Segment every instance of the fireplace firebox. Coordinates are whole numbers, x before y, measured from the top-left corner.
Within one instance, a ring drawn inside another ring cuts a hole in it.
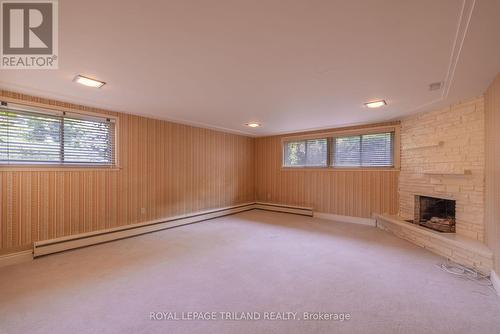
[[[441,232],[448,233],[454,233],[456,224],[455,211],[456,203],[454,200],[424,196],[416,195],[415,198],[415,216],[412,222],[419,225]]]

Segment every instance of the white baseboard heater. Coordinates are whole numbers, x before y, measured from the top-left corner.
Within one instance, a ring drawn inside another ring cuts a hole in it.
[[[79,248],[134,236],[149,233],[183,225],[190,224],[206,220],[256,209],[296,214],[309,216],[313,216],[313,212],[311,208],[298,207],[267,203],[254,202],[228,207],[195,213],[187,215],[178,216],[135,224],[118,227],[104,230],[74,235],[48,240],[35,242],[33,248],[33,257],[37,257],[72,249]]]
[[[255,209],[259,209],[269,211],[288,213],[301,215],[313,217],[313,210],[312,208],[304,207],[293,206],[277,204],[272,203],[256,202],[255,205]]]
[[[83,247],[106,242],[158,231],[178,226],[184,225],[233,214],[254,209],[254,202],[240,205],[200,212],[188,215],[176,216],[170,218],[129,225],[93,232],[85,233],[43,241],[34,242],[33,255],[35,257],[46,255],[71,249]]]

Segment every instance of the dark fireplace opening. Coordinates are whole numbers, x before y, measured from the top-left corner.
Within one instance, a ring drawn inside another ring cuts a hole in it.
[[[435,230],[440,232],[451,233],[455,233],[456,219],[455,221],[456,202],[453,200],[415,195],[415,216],[413,223]]]

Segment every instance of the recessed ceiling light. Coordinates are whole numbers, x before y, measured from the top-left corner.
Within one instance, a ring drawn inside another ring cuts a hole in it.
[[[246,125],[246,126],[254,128],[262,126],[260,125],[262,124],[255,122],[251,122],[249,123],[244,124]]]
[[[74,79],[73,81],[83,85],[91,87],[98,88],[102,87],[105,83],[106,82],[104,82],[87,77],[81,75],[77,75]]]
[[[386,101],[384,100],[379,100],[375,101],[371,101],[363,104],[367,107],[370,108],[378,108],[387,105]]]

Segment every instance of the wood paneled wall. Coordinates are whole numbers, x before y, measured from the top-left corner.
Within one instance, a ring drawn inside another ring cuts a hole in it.
[[[486,157],[485,172],[485,239],[486,243],[492,250],[494,254],[494,269],[497,274],[500,274],[500,75],[499,73],[494,81],[485,93],[485,122],[486,142],[485,153]]]
[[[396,213],[398,206],[398,170],[285,170],[281,168],[282,157],[281,136],[266,137],[257,139],[132,115],[113,112],[8,92],[0,90],[0,96],[44,106],[60,107],[115,116],[119,119],[118,137],[119,169],[34,168],[36,169],[0,167],[0,254],[31,248],[32,242],[109,228],[258,200],[268,202],[312,207],[317,211],[349,216],[370,217],[372,213]]]
[[[395,214],[398,210],[398,170],[346,170],[324,169],[303,169],[295,170],[282,168],[282,139],[287,135],[256,138],[256,199],[260,201],[292,205],[312,207],[315,211],[357,217],[371,217],[372,213],[388,213]],[[359,129],[360,127],[344,128],[341,130]],[[306,135],[319,132],[310,132],[296,135]],[[342,129],[323,130],[323,132],[335,131]]]
[[[49,105],[113,115],[119,118],[119,149],[120,168],[116,170],[78,169],[0,169],[0,254],[30,248],[31,242],[147,221],[182,214],[254,201],[254,139],[247,137],[125,114],[117,113],[0,91],[0,96]]]

